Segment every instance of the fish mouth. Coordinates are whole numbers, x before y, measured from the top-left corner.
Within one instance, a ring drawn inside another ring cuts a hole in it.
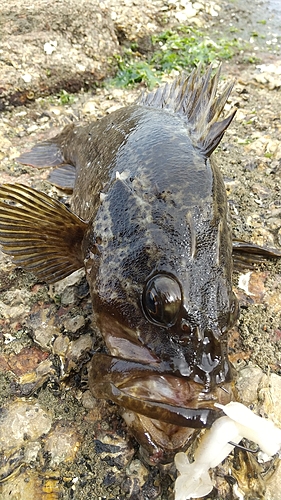
[[[208,393],[203,392],[203,386],[191,380],[175,375],[166,373],[161,365],[153,364],[148,365],[102,354],[94,354],[89,375],[89,383],[95,397],[110,399],[122,407],[149,418],[177,426],[196,429],[210,428],[216,419],[223,415],[222,411],[215,407],[215,403],[226,404],[232,400],[232,392],[230,383],[215,387]]]

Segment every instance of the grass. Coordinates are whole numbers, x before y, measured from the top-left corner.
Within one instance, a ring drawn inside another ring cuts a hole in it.
[[[69,93],[63,89],[59,92],[58,96],[61,105],[71,104],[73,103],[75,99],[74,95]]]
[[[215,41],[205,33],[196,28],[190,27],[182,26],[175,29],[171,29],[152,37],[152,52],[147,58],[139,53],[136,44],[132,45],[129,49],[125,49],[122,56],[116,56],[114,61],[117,71],[115,77],[107,82],[111,85],[119,87],[125,87],[140,83],[145,83],[148,88],[152,88],[161,81],[163,74],[176,70],[189,69],[197,65],[201,62],[207,64],[213,61],[219,61],[231,58],[241,50],[238,40],[232,35],[230,39],[217,37]]]

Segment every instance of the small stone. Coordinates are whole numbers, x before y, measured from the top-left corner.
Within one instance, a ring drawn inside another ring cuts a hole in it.
[[[42,325],[34,330],[34,339],[42,348],[47,349],[49,350],[53,340],[59,333],[59,329],[57,327],[44,323]]]
[[[57,41],[55,40],[50,40],[50,42],[46,42],[44,45],[44,51],[45,51],[47,55],[51,55],[57,48]]]
[[[279,427],[281,427],[281,376],[280,376],[272,372],[269,376],[265,376],[261,381],[259,393],[259,399],[263,402],[262,406],[264,414],[269,418]]]
[[[8,359],[9,364],[11,368],[10,368],[13,373],[18,376],[31,372],[35,369],[40,362],[48,357],[48,353],[42,351],[35,346],[31,346],[33,347],[28,347],[24,348],[17,354],[11,353]]]
[[[8,481],[1,482],[1,500],[35,500],[50,499],[56,500],[62,496],[62,482],[56,477],[50,477],[50,472],[44,477],[43,473],[39,476],[37,472],[28,468],[27,470],[15,475],[12,473]]]
[[[55,299],[59,298],[62,305],[69,305],[75,302],[76,298],[75,287],[80,281],[85,274],[85,269],[81,269],[76,271],[69,276],[61,280],[55,284],[50,286],[49,290],[49,294],[51,298]]]
[[[84,104],[83,109],[82,108],[83,113],[92,115],[96,115],[97,114],[97,110],[96,103],[94,100],[89,100]]]
[[[127,472],[130,477],[135,476],[139,479],[139,485],[141,488],[147,479],[148,475],[148,471],[144,464],[140,461],[140,460],[136,459],[131,462],[127,468]]]
[[[254,183],[251,187],[252,191],[262,199],[265,199],[271,196],[272,194],[271,190],[262,184]]]
[[[69,423],[59,423],[53,431],[51,431],[45,439],[45,443],[44,450],[49,452],[51,456],[51,461],[50,465],[55,466],[62,462],[73,461],[79,447],[80,443],[78,435]]]
[[[35,461],[37,457],[38,453],[41,448],[41,444],[38,442],[29,442],[25,448],[24,457],[24,461],[25,459],[26,463],[30,463],[31,461]]]
[[[24,73],[26,74],[22,75],[22,78],[25,83],[30,83],[32,79],[32,76],[28,73]]]
[[[248,406],[256,402],[257,398],[258,391],[260,383],[264,376],[265,376],[262,370],[257,366],[250,365],[239,371],[236,387],[238,391],[240,401],[247,406]]]
[[[265,281],[268,276],[269,272],[250,272],[252,271],[239,275],[238,288],[244,291],[247,296],[251,297],[252,301],[256,303],[261,303],[265,295],[266,290],[265,285]],[[243,297],[238,293],[238,297],[241,302],[243,301]]]
[[[194,2],[193,4],[193,8],[197,11],[203,10],[203,8],[204,8],[202,3],[198,2]]]
[[[5,409],[5,415],[2,417],[0,425],[0,447],[2,451],[6,453],[8,450],[13,448],[18,449],[27,442],[26,436],[28,436],[28,441],[35,441],[44,434],[48,433],[51,427],[52,420],[49,414],[37,403],[29,402],[21,400],[13,403]]]
[[[38,378],[42,378],[49,374],[50,374],[54,373],[54,369],[52,361],[48,358],[47,359],[43,361],[37,366],[36,371],[35,369]]]
[[[238,121],[241,121],[245,119],[246,117],[245,113],[241,110],[238,109],[236,113],[235,119]]]
[[[64,321],[64,327],[68,332],[75,333],[80,329],[85,326],[85,320],[83,316],[79,315],[76,316],[68,319]]]
[[[281,462],[279,459],[275,465],[274,463],[275,470],[274,474],[268,477],[266,484],[267,487],[266,492],[266,500],[280,500],[281,484]]]
[[[69,348],[70,342],[69,338],[66,336],[60,335],[60,336],[56,338],[53,344],[53,353],[58,355],[61,356],[65,356],[65,355]]]
[[[87,334],[83,335],[79,338],[71,343],[69,351],[69,355],[73,358],[78,359],[86,352],[90,351],[92,349],[93,341],[93,340],[90,334]]]
[[[89,389],[83,393],[81,401],[84,408],[88,409],[92,409],[94,408],[96,404],[96,400],[92,395]]]

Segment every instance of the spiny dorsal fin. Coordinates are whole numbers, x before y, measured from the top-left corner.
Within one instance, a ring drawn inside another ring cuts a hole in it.
[[[20,184],[8,184],[0,186],[0,243],[3,247],[4,252],[14,257],[14,262],[35,273],[39,279],[49,283],[53,283],[69,275],[83,266],[83,260],[81,245],[87,225],[61,203],[38,191]]]
[[[188,76],[182,75],[177,77],[171,84],[166,84],[165,86],[143,96],[137,101],[137,104],[157,108],[167,109],[183,116],[189,128],[190,136],[195,147],[199,148],[204,156],[209,157],[221,140],[225,131],[231,122],[236,112],[236,109],[227,117],[221,121],[218,120],[234,85],[234,81],[226,85],[220,95],[216,97],[220,73],[220,67],[213,77],[211,65],[206,72],[201,75],[201,64]]]

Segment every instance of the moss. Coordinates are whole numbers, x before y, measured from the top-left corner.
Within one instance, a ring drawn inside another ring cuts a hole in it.
[[[129,48],[124,49],[122,56],[118,55],[114,60],[117,70],[115,78],[108,80],[108,84],[113,86],[124,87],[142,82],[146,84],[149,88],[153,88],[156,84],[160,82],[163,75],[174,70],[187,70],[201,63],[206,64],[216,61],[226,60],[231,58],[241,50],[240,43],[237,39],[233,37],[233,32],[229,39],[220,37],[217,32],[212,39],[206,32],[192,27],[181,26],[174,29],[170,29],[151,37],[152,52],[148,55],[142,55],[135,44]]]

